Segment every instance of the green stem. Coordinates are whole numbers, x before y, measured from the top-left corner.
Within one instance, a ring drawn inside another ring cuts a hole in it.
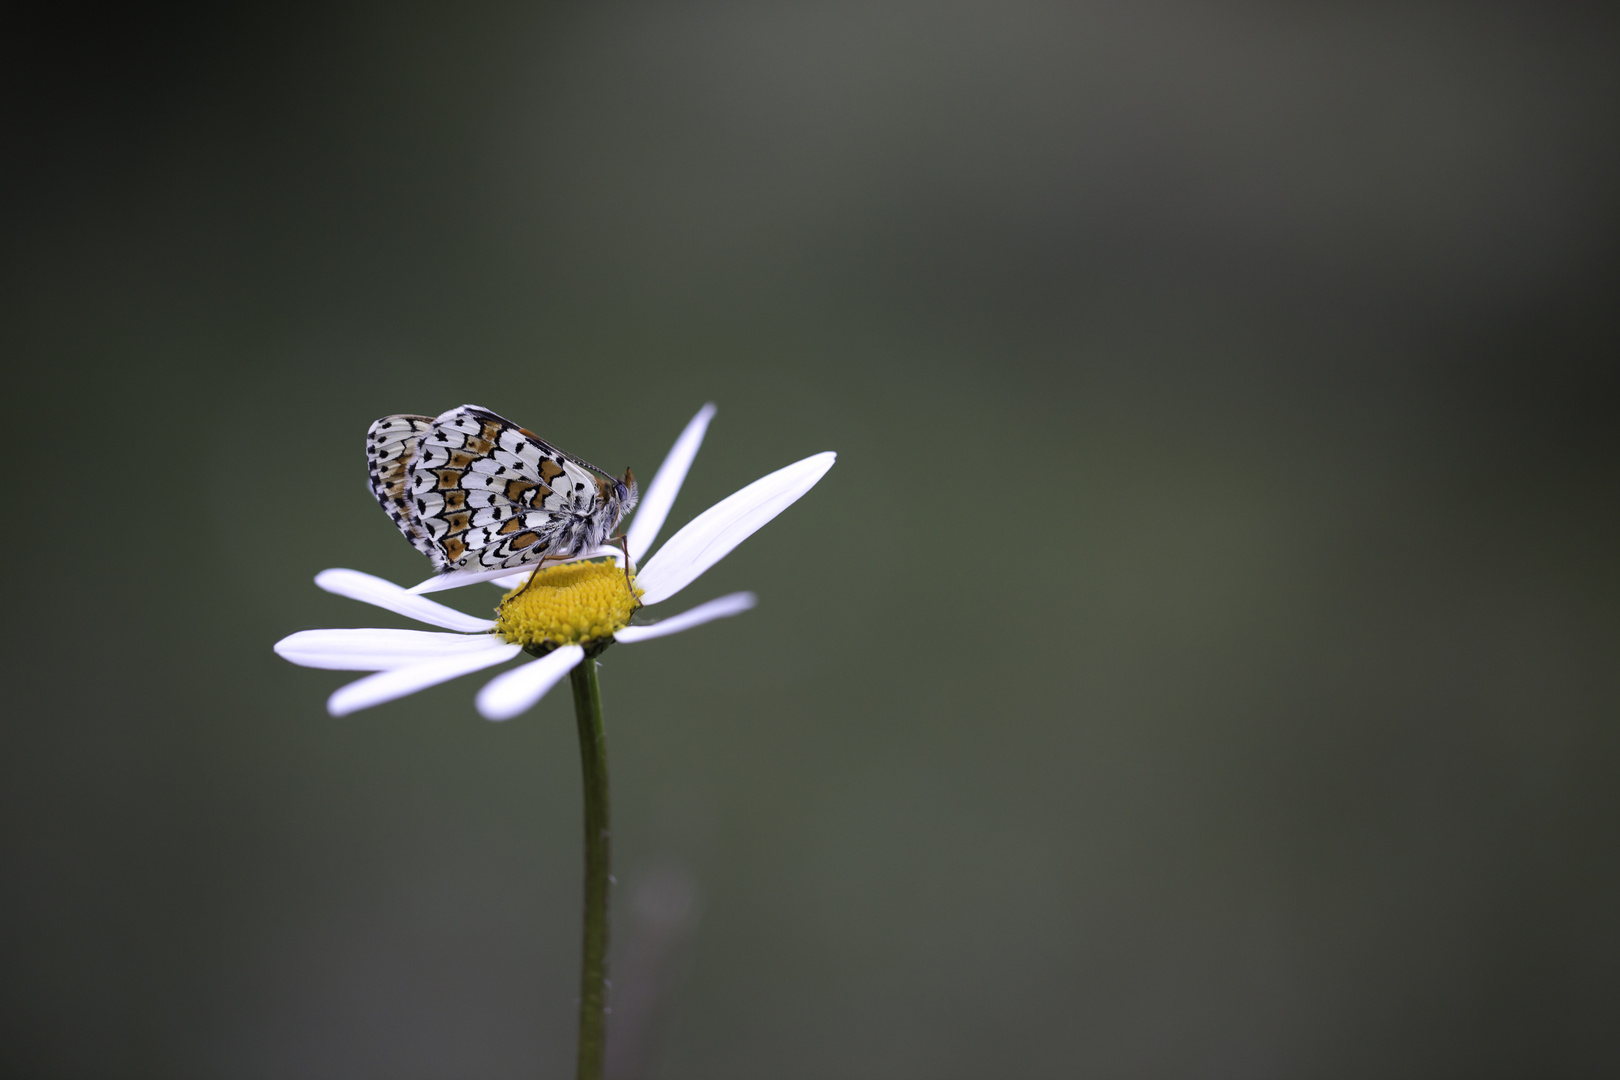
[[[610,837],[609,798],[605,737],[595,656],[587,656],[571,673],[581,750],[585,812],[585,868],[584,913],[577,1069],[578,1080],[598,1080],[602,1075],[605,1046],[605,1021],[607,990],[607,959],[609,940]]]

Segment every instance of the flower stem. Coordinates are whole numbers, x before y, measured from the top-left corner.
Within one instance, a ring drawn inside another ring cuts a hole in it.
[[[605,737],[595,656],[587,656],[571,673],[581,752],[585,814],[585,867],[584,912],[577,1069],[578,1080],[598,1080],[602,1075],[605,1046],[605,1017],[607,1002],[607,959],[609,940],[610,837],[609,796]]]

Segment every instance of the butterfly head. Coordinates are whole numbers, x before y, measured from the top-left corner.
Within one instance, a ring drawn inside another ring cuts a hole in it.
[[[627,467],[624,478],[615,484],[615,495],[620,507],[620,515],[628,513],[636,504],[639,498],[638,486],[631,470]]]
[[[606,541],[618,524],[635,506],[639,497],[639,491],[633,474],[627,469],[623,480],[618,480],[606,475],[597,476],[597,487],[600,499],[594,520],[594,526],[601,530],[600,535],[593,534],[586,538],[587,547]]]

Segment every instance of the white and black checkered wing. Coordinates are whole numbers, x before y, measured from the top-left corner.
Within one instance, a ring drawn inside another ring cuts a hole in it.
[[[408,495],[414,522],[424,531],[433,550],[429,553],[439,571],[471,569],[516,569],[548,559],[566,559],[604,542],[626,508],[611,479],[603,477],[533,434],[488,410],[467,404],[436,417],[420,438],[409,468]]]
[[[418,519],[409,492],[411,467],[415,460],[420,441],[434,423],[431,417],[402,414],[383,417],[371,425],[367,437],[367,458],[370,488],[385,512],[410,542],[438,565],[440,553],[429,532]]]

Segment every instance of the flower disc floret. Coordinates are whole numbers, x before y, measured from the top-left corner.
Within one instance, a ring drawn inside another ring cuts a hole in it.
[[[623,570],[611,560],[568,563],[535,571],[530,581],[505,594],[499,607],[494,632],[508,643],[520,645],[532,652],[543,652],[568,644],[587,645],[612,638],[615,632],[627,626],[644,590],[636,587],[633,593]]]

